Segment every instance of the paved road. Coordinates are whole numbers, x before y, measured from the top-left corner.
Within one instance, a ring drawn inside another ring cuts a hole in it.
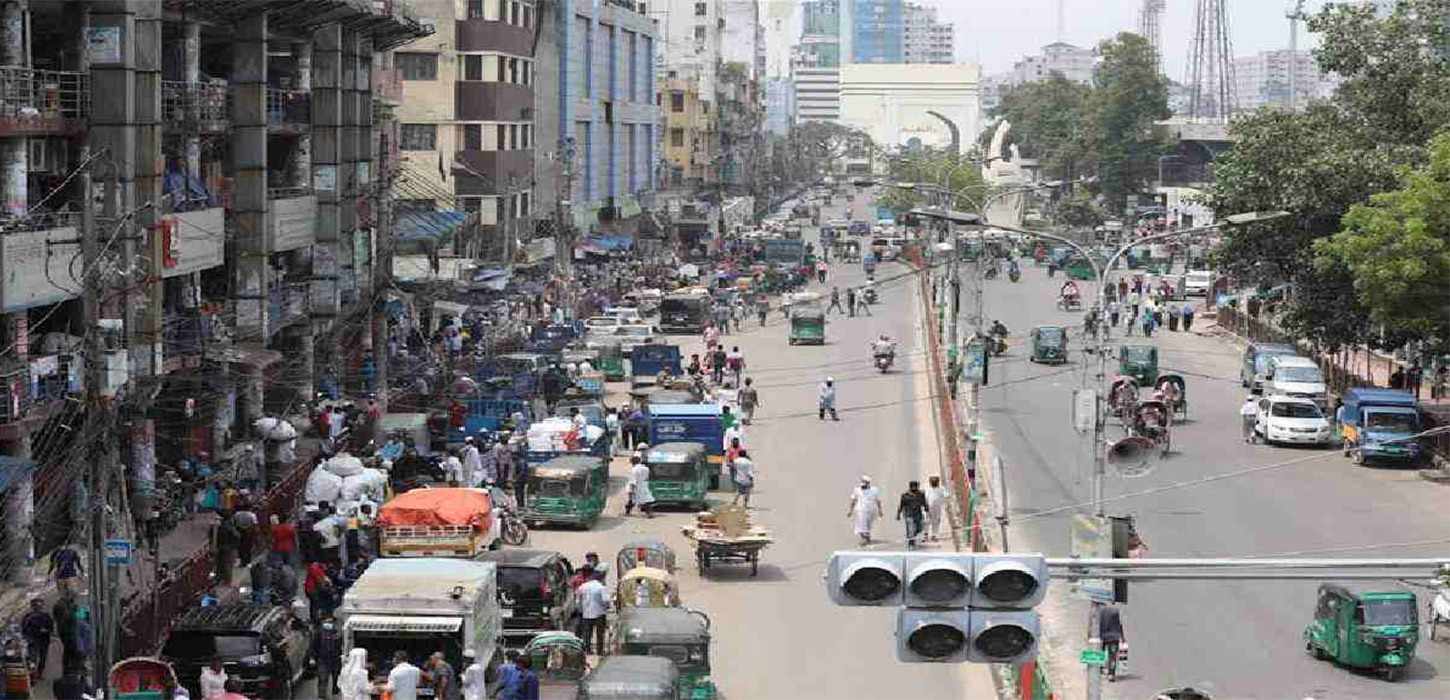
[[[845,514],[848,496],[860,474],[870,474],[893,500],[907,483],[939,468],[917,325],[918,302],[911,287],[898,283],[887,290],[872,319],[831,318],[826,346],[787,346],[785,325],[775,313],[766,327],[726,337],[727,344],[741,346],[763,401],[747,439],[759,470],[754,517],[774,532],[778,543],[765,551],[758,578],[751,579],[746,568],[714,568],[704,578],[692,567],[680,572],[682,595],[687,605],[704,610],[713,620],[712,664],[716,682],[726,698],[937,698],[990,697],[992,689],[984,667],[900,665],[894,660],[894,611],[838,608],[828,602],[820,575],[829,552],[855,546]],[[656,536],[673,545],[686,564],[692,551],[678,528],[691,517],[683,512],[660,513],[654,520],[622,517],[624,465],[617,459],[607,514],[591,532],[535,530],[528,546],[561,550],[577,562],[591,549],[611,560],[622,543],[641,536]],[[868,341],[882,330],[901,340],[902,361],[892,373],[881,376],[871,365]],[[829,375],[839,383],[840,423],[820,422],[814,413],[817,384]],[[859,267],[837,266],[830,281],[853,285],[864,280]],[[888,541],[881,546],[901,546],[902,531],[893,520],[878,534]],[[699,352],[699,339],[675,337],[690,352]],[[866,217],[865,197],[857,197],[857,218]],[[844,200],[832,212],[823,213],[823,219],[837,218]],[[883,266],[877,273],[883,278],[896,266]]]
[[[1241,476],[1111,502],[1108,513],[1134,515],[1154,557],[1207,557],[1271,555],[1402,557],[1442,556],[1450,549],[1445,490],[1420,480],[1413,470],[1357,468],[1335,451],[1250,445],[1240,441],[1237,410],[1245,395],[1236,378],[1242,348],[1224,339],[1169,332],[1152,339],[1160,348],[1162,367],[1187,375],[1191,420],[1173,431],[1173,451],[1150,476],[1132,480],[1109,478],[1105,495],[1110,499],[1192,480],[1306,458],[1310,460]],[[1404,680],[1395,684],[1309,658],[1300,637],[1314,607],[1316,582],[1159,582],[1134,584],[1123,616],[1132,650],[1129,675],[1106,689],[1105,697],[1142,698],[1164,688],[1187,685],[1215,691],[1215,698],[1450,698],[1450,643],[1424,641]],[[1057,368],[1028,363],[1025,342],[1019,340],[992,372],[993,386],[984,390],[985,428],[1008,464],[1013,546],[1018,551],[1041,550],[1060,557],[1069,554],[1070,519],[1065,515],[1033,518],[1034,513],[1089,501],[1091,460],[1088,444],[1070,428],[1069,392],[1081,380],[1083,344],[1074,338],[1074,362]],[[1033,325],[1052,323],[1081,327],[1081,316],[1057,311],[1052,304],[1061,277],[1048,281],[1045,270],[1027,265],[1021,282],[986,281],[987,317],[1003,319],[1015,337],[1025,336]],[[1084,638],[1087,606],[1067,598],[1062,585],[1055,587],[1050,603],[1054,659],[1076,659]],[[1073,661],[1065,665],[1072,675],[1063,697],[1080,697],[1081,669]],[[1439,544],[1390,548],[1383,545],[1426,541]],[[1085,298],[1095,294],[1095,285],[1081,284]],[[1195,330],[1211,325],[1200,318]]]

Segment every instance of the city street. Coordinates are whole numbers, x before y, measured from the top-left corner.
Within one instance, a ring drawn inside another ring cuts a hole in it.
[[[1161,370],[1186,377],[1189,422],[1173,426],[1172,451],[1147,477],[1129,480],[1109,475],[1106,488],[1109,515],[1134,515],[1151,557],[1238,557],[1259,556],[1424,557],[1444,554],[1446,538],[1445,492],[1408,469],[1355,467],[1336,450],[1249,445],[1241,441],[1237,411],[1246,394],[1237,380],[1242,347],[1225,339],[1164,331],[1149,341],[1159,346]],[[1122,616],[1131,651],[1128,672],[1115,684],[1105,684],[1104,697],[1143,698],[1165,688],[1187,685],[1210,691],[1217,698],[1441,698],[1450,696],[1450,644],[1422,636],[1415,660],[1400,683],[1309,658],[1301,635],[1314,610],[1317,582],[1134,582]],[[1041,550],[1058,557],[1070,554],[1070,511],[1034,518],[1046,510],[1089,503],[1092,461],[1089,442],[1072,430],[1069,393],[1082,382],[1084,368],[1081,314],[1057,311],[1053,304],[1063,276],[1053,278],[1027,260],[1020,284],[1002,278],[986,282],[986,319],[1002,319],[1013,335],[1012,348],[991,370],[992,385],[983,391],[986,434],[1005,461],[1012,516],[1011,545],[1017,551]],[[1084,643],[1088,604],[1072,599],[1064,582],[1055,585],[1046,608],[1058,681],[1066,674],[1067,686],[1055,688],[1066,697],[1081,697],[1082,669],[1075,660]],[[1057,367],[1029,363],[1027,334],[1038,324],[1061,324],[1074,329],[1072,362]],[[1250,470],[1258,470],[1200,485],[1185,482]],[[1095,298],[1096,284],[1078,282],[1085,299]],[[1360,582],[1379,589],[1399,589],[1393,582]],[[1195,333],[1212,327],[1211,319],[1198,318]],[[1110,440],[1122,435],[1115,420],[1108,425]],[[1125,342],[1145,342],[1140,334]],[[1113,345],[1123,340],[1116,328]]]
[[[711,662],[715,681],[726,698],[939,698],[988,697],[993,693],[986,666],[899,665],[895,660],[895,609],[839,608],[829,602],[821,576],[829,552],[856,546],[846,514],[848,498],[860,475],[870,475],[882,492],[888,519],[877,528],[881,548],[903,548],[901,525],[892,518],[895,501],[910,479],[924,481],[939,468],[919,327],[915,286],[904,281],[882,286],[883,297],[872,318],[829,317],[825,346],[788,346],[782,314],[773,312],[766,328],[760,330],[752,317],[745,332],[724,337],[725,344],[740,347],[762,399],[755,423],[748,430],[748,447],[759,471],[752,516],[771,530],[777,542],[763,553],[759,576],[751,579],[747,567],[714,567],[702,578],[693,566],[693,550],[678,529],[691,516],[683,511],[662,512],[653,520],[623,517],[625,463],[617,458],[607,514],[591,531],[534,530],[527,546],[562,551],[577,565],[590,550],[611,562],[622,543],[644,536],[659,538],[674,547],[681,560],[681,592],[685,605],[705,611],[712,618]],[[899,362],[888,375],[872,368],[869,341],[882,331],[899,340]],[[817,385],[828,375],[837,381],[841,422],[820,422],[815,413]],[[860,267],[837,264],[826,284],[852,285],[865,281]],[[687,355],[704,350],[700,339],[672,336]],[[882,265],[877,276],[883,279],[907,270],[904,266]],[[823,209],[822,220],[844,216],[840,196],[836,207]],[[858,197],[855,218],[869,218],[862,197]],[[808,229],[806,240],[816,241],[815,229]],[[728,501],[729,490],[715,496]]]

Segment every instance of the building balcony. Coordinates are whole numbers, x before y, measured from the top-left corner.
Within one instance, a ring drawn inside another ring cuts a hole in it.
[[[0,136],[55,135],[74,133],[84,128],[89,111],[89,77],[86,73],[38,70],[16,67],[2,67],[0,71]]]
[[[230,92],[227,85],[221,84],[162,81],[163,119],[167,129],[190,133],[222,133],[228,129]]]
[[[310,95],[309,91],[267,88],[267,120],[269,131],[276,133],[300,133],[309,128],[311,123],[310,108]]]
[[[461,81],[455,83],[455,118],[460,121],[487,121],[524,122],[533,121],[534,93],[532,86],[515,85],[510,83]]]
[[[455,155],[455,194],[472,196],[489,195],[514,192],[527,185],[533,174],[533,152],[530,148],[507,151],[458,151]]]
[[[195,310],[187,310],[176,313],[168,313],[163,316],[162,344],[163,348],[163,371],[169,372],[200,367],[206,340],[206,327],[200,314]]]
[[[273,286],[268,295],[268,309],[269,331],[274,333],[289,325],[309,318],[311,306],[311,295],[310,284],[306,282],[285,282]]]
[[[477,19],[471,20],[457,20],[455,26],[457,50],[462,52],[485,51],[496,51],[520,57],[533,57],[534,33],[532,29],[513,25],[506,22]]]

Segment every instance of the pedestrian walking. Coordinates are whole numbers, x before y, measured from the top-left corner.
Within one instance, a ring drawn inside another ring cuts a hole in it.
[[[521,656],[518,661],[519,677],[517,684],[518,689],[517,694],[518,700],[540,700],[540,690],[538,677],[532,670],[532,658],[527,656]]]
[[[608,595],[604,582],[604,571],[592,571],[593,578],[580,586],[578,591],[581,619],[581,638],[584,644],[586,654],[593,653],[600,656],[607,654],[604,642],[607,625],[607,614],[609,607]]]
[[[1397,366],[1388,379],[1388,387],[1393,390],[1401,390],[1405,388],[1406,374],[1403,366]]]
[[[44,601],[39,597],[29,600],[30,609],[21,619],[21,631],[26,644],[26,654],[33,678],[37,681],[44,678],[51,640],[55,630],[55,621],[45,609]]]
[[[388,676],[383,689],[391,695],[391,700],[417,700],[418,696],[417,690],[421,680],[421,669],[409,663],[408,654],[405,650],[398,650],[393,655],[394,665]]]
[[[870,305],[867,301],[865,293],[864,292],[856,296],[857,302],[859,305],[859,310],[863,316],[872,316]]]
[[[733,346],[731,352],[727,355],[726,362],[726,369],[733,374],[735,380],[734,385],[737,387],[741,386],[742,375],[746,365],[745,359],[738,346]]]
[[[243,503],[233,516],[238,535],[237,544],[237,549],[239,556],[239,565],[248,566],[252,560],[258,525],[258,520],[249,503]]]
[[[1120,305],[1118,301],[1114,300],[1109,302],[1108,306],[1110,327],[1118,327],[1120,320]]]
[[[1131,311],[1130,318],[1135,320],[1139,317],[1141,309],[1141,295],[1138,289],[1136,282],[1134,288],[1128,296],[1128,306]]]
[[[62,674],[69,673],[78,667],[77,656],[74,644],[76,609],[73,599],[69,593],[62,591],[59,599],[52,605],[51,616],[55,623],[55,632],[62,646]]]
[[[743,325],[747,315],[746,303],[742,300],[738,300],[732,305],[733,318],[736,332],[743,332]]]
[[[436,651],[430,656],[428,664],[428,681],[434,700],[460,700],[461,696],[454,668],[446,661],[443,651]]]
[[[834,381],[832,377],[827,377],[825,381],[819,386],[818,393],[818,416],[820,420],[824,420],[826,412],[830,413],[833,421],[840,421],[836,409],[836,389],[834,385]]]
[[[323,617],[317,633],[313,657],[316,665],[316,673],[319,692],[323,698],[332,698],[343,661],[341,633],[332,614],[328,614]]]
[[[1410,366],[1406,376],[1406,389],[1412,392],[1415,398],[1419,400],[1423,381],[1423,371],[1418,360],[1415,360]]]
[[[1102,605],[1098,611],[1098,621],[1099,637],[1102,641],[1106,658],[1103,670],[1110,682],[1115,682],[1117,677],[1119,654],[1126,651],[1126,640],[1119,608],[1113,605]]]
[[[826,280],[828,269],[827,263],[823,260],[818,262],[816,267],[816,271],[819,283],[824,284]]]
[[[372,692],[372,683],[369,672],[367,658],[367,651],[363,648],[354,648],[349,652],[347,661],[341,670],[338,677],[337,682],[341,700],[370,700]]]
[[[854,531],[863,546],[871,542],[871,534],[875,521],[883,516],[879,491],[872,485],[870,477],[863,475],[857,488],[852,493],[848,507],[847,517],[852,521]]]
[[[759,398],[758,391],[753,385],[753,378],[745,378],[741,387],[738,393],[738,401],[741,408],[742,418],[742,423],[747,426],[752,423],[754,414],[756,409],[759,405]]]
[[[723,378],[728,358],[728,354],[724,349],[724,345],[717,345],[710,355],[712,382],[717,385],[723,383]]]
[[[1257,412],[1257,405],[1256,398],[1251,394],[1246,399],[1239,411],[1241,418],[1243,438],[1245,442],[1253,443],[1255,440],[1255,428]]]
[[[1179,305],[1170,303],[1168,310],[1168,315],[1169,331],[1176,332],[1178,329],[1181,313]]]
[[[1184,332],[1190,332],[1194,318],[1195,313],[1192,305],[1188,303],[1185,303],[1182,308],[1182,327]]]
[[[629,494],[625,509],[625,515],[629,516],[633,508],[637,507],[649,518],[653,518],[654,497],[652,495],[649,484],[650,471],[640,456],[637,454],[631,457],[631,468],[629,477]]]
[[[927,518],[929,537],[931,541],[940,541],[940,530],[943,514],[946,507],[947,495],[945,488],[941,484],[940,476],[930,476],[928,487],[925,492],[927,501]]]
[[[756,470],[753,461],[749,458],[748,451],[740,448],[732,463],[732,475],[737,492],[732,500],[732,505],[744,505],[748,510],[750,498],[756,479]]]
[[[64,597],[78,592],[81,583],[85,572],[81,562],[81,557],[71,545],[67,544],[52,551],[49,558],[49,566],[48,573],[54,577],[58,589]]]
[[[918,547],[918,540],[922,535],[925,515],[928,507],[925,493],[921,492],[919,481],[910,481],[906,492],[901,495],[896,516],[896,520],[904,520],[906,543],[909,550]]]
[[[487,668],[477,661],[475,649],[464,649],[463,656],[468,664],[461,677],[461,688],[463,700],[487,700]],[[497,688],[497,697],[501,700],[512,700],[513,686],[517,674],[516,663],[518,656],[518,650],[508,650],[503,663],[499,665],[496,676]]]
[[[1431,386],[1431,399],[1438,399],[1445,398],[1447,394],[1447,378],[1450,378],[1450,367],[1445,364],[1441,364],[1434,370]]]
[[[826,312],[829,313],[833,310],[843,313],[846,311],[841,304],[840,288],[833,286],[831,292],[831,300]]]
[[[1155,317],[1151,310],[1144,308],[1141,319],[1142,329],[1144,337],[1152,337],[1154,331],[1156,327]]]
[[[480,451],[476,444],[474,436],[467,436],[465,442],[461,456],[462,469],[459,476],[459,485],[463,487],[471,487],[475,485],[475,481],[482,472],[482,459]]]
[[[855,288],[848,288],[846,293],[848,312],[848,317],[853,317],[856,315],[857,303],[857,293]]]
[[[288,521],[285,514],[270,516],[270,527],[269,532],[270,546],[268,559],[273,565],[299,567],[297,529],[292,523]]]
[[[199,681],[199,688],[203,700],[215,700],[226,692],[226,682],[228,678],[220,659],[214,659],[208,666],[202,669]]]
[[[237,457],[234,472],[234,480],[242,489],[253,490],[258,490],[261,465],[261,457],[256,452],[253,444],[244,444],[242,454]]]
[[[764,328],[770,309],[770,303],[763,297],[756,302],[756,313],[759,326]]]

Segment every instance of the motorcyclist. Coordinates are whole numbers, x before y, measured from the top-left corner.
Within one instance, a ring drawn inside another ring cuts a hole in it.
[[[1006,351],[1006,344],[1005,340],[1009,334],[1008,329],[998,320],[994,320],[989,332],[989,339],[995,341],[996,353],[1000,354]]]
[[[1060,296],[1067,299],[1078,298],[1080,293],[1076,284],[1075,281],[1069,280],[1062,285],[1060,292]]]
[[[883,357],[889,357],[894,359],[896,348],[896,343],[886,334],[882,334],[872,343],[873,355],[873,359]]]

